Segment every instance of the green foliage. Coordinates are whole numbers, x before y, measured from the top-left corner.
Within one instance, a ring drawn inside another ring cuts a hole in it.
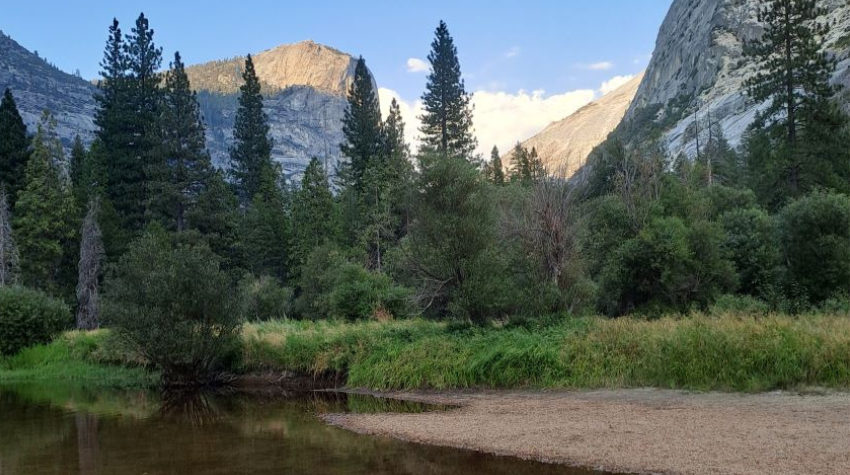
[[[711,306],[708,313],[714,316],[732,316],[746,318],[759,317],[769,315],[770,307],[766,302],[747,295],[739,295],[727,294],[719,297]]]
[[[175,53],[171,68],[166,75],[160,107],[159,130],[159,148],[146,171],[148,178],[148,218],[159,220],[167,229],[183,231],[189,228],[188,218],[213,179],[213,171],[209,155],[205,148],[205,135],[196,94],[191,88],[179,53]]]
[[[216,381],[224,359],[236,343],[242,320],[239,297],[231,280],[220,268],[220,259],[204,245],[193,245],[177,242],[163,231],[153,228],[132,243],[129,250],[120,260],[106,280],[104,319],[121,337],[127,341],[156,369],[161,371],[164,384],[208,384]]]
[[[692,306],[705,307],[722,293],[733,289],[735,285],[735,274],[733,264],[725,258],[721,250],[722,232],[718,225],[700,220],[688,226],[680,218],[662,217],[653,220],[633,238],[626,241],[616,249],[603,270],[601,280],[601,296],[606,313],[620,315],[638,309],[654,312],[669,310],[687,311]]]
[[[157,47],[153,40],[154,32],[143,13],[139,15],[129,35],[123,36],[117,19],[110,27],[103,60],[99,92],[95,97],[98,103],[95,122],[99,129],[97,134],[105,149],[107,182],[105,187],[107,196],[113,207],[119,226],[125,233],[119,234],[106,233],[108,251],[123,252],[127,243],[127,233],[131,236],[141,231],[144,224],[147,203],[146,194],[148,183],[147,167],[156,157],[158,121],[160,115],[161,77],[159,70],[162,58],[162,49]]]
[[[70,310],[67,305],[38,291],[16,286],[5,286],[0,288],[0,355],[12,355],[29,346],[48,343],[57,335],[70,326],[72,319]]]
[[[243,301],[244,313],[249,320],[260,321],[282,319],[286,318],[292,314],[293,289],[283,286],[276,280],[267,276],[256,278],[249,274],[244,277],[240,283],[240,290]]]
[[[417,185],[419,192],[414,203],[413,214],[415,218],[410,227],[409,233],[403,246],[400,266],[404,275],[411,281],[411,287],[422,289],[416,298],[423,309],[433,315],[443,315],[452,299],[470,277],[477,260],[488,247],[495,243],[496,231],[495,211],[489,199],[490,186],[475,167],[468,161],[438,155],[420,157],[420,172]]]
[[[236,113],[233,135],[234,145],[230,149],[231,163],[231,174],[237,190],[237,195],[242,203],[249,203],[259,191],[262,185],[262,176],[268,168],[273,168],[271,161],[272,141],[269,137],[268,119],[263,109],[263,98],[261,94],[261,86],[255,70],[251,54],[245,59],[245,67],[243,73],[244,84],[240,87],[239,106]]]
[[[294,193],[292,202],[293,256],[293,263],[297,266],[303,265],[309,255],[318,247],[333,239],[335,234],[334,203],[327,174],[319,159],[313,158],[308,165],[300,186]]]
[[[811,303],[816,304],[850,290],[850,197],[833,193],[817,192],[790,204],[779,214],[779,238],[791,288],[788,293],[797,294]]]
[[[14,205],[18,192],[23,187],[24,171],[29,155],[29,140],[27,136],[27,129],[19,112],[13,96],[11,90],[7,88],[0,103],[0,183],[4,184],[10,194],[10,204]]]
[[[422,99],[424,112],[420,118],[422,124],[420,129],[423,146],[419,153],[435,153],[447,157],[468,159],[473,157],[478,143],[472,134],[472,108],[470,104],[471,96],[466,92],[455,45],[445,22],[440,21],[428,57],[431,67]]]
[[[758,318],[721,315],[711,318],[697,316],[646,321],[628,318],[611,320],[597,318],[553,319],[552,324],[529,328],[518,326],[502,328],[449,325],[417,319],[387,323],[369,322],[346,324],[331,322],[268,322],[247,327],[243,363],[246,369],[283,369],[317,375],[347,375],[347,386],[377,389],[542,388],[600,388],[653,387],[710,390],[762,391],[810,386],[846,388],[850,379],[850,327],[846,318],[814,315],[805,319],[773,316]]]
[[[344,173],[348,174],[347,178],[357,190],[362,190],[365,172],[379,157],[382,151],[382,125],[377,93],[374,89],[374,81],[366,66],[364,58],[360,57],[355,68],[354,78],[347,94],[348,105],[345,110],[342,122],[342,130],[345,137],[345,142],[339,146],[342,154],[351,160],[345,165],[348,169]]]
[[[491,157],[489,162],[485,168],[485,176],[495,185],[500,186],[505,184],[505,175],[503,166],[498,148],[494,146],[491,152]]]
[[[73,263],[77,260],[74,245],[77,227],[75,220],[78,214],[69,185],[60,177],[60,168],[64,160],[62,147],[55,134],[52,118],[46,114],[38,127],[38,131],[33,141],[33,153],[26,166],[24,186],[19,194],[13,224],[21,257],[21,267],[24,283],[29,286],[50,291],[66,290],[69,294],[73,284],[63,278],[69,270],[73,275]]]
[[[770,300],[778,289],[778,276],[779,255],[775,220],[765,212],[757,208],[733,208],[721,215],[719,221],[725,232],[722,247],[738,271],[739,293]]]
[[[405,317],[410,313],[410,291],[394,283],[392,279],[382,272],[370,271],[357,264],[350,261],[337,249],[332,246],[323,246],[318,248],[310,255],[302,268],[300,286],[301,292],[296,301],[296,311],[300,317],[316,320],[321,319],[385,319]]]
[[[546,176],[546,171],[541,160],[538,156],[536,148],[529,150],[525,148],[519,142],[514,146],[512,161],[511,180],[520,182],[527,187]]]

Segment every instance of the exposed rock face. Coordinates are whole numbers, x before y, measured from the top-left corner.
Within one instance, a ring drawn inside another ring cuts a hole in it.
[[[529,149],[535,147],[548,172],[567,178],[572,176],[586,161],[592,150],[606,139],[621,121],[632,101],[644,75],[640,74],[622,86],[599,99],[583,107],[569,116],[548,126],[538,134],[522,143],[523,147]],[[503,163],[510,164],[514,152],[510,151],[503,159]]]
[[[0,93],[7,88],[11,89],[21,114],[30,131],[34,131],[44,109],[48,109],[53,113],[57,123],[57,132],[65,145],[69,145],[77,133],[86,141],[93,139],[95,127],[93,120],[96,106],[93,97],[96,88],[79,77],[65,73],[29,51],[0,31]]]
[[[284,45],[256,54],[253,58],[257,74],[261,81],[265,98],[265,106],[274,143],[273,157],[281,163],[287,175],[299,175],[313,156],[324,159],[332,173],[340,159],[339,144],[343,141],[342,120],[346,105],[346,92],[353,79],[357,59],[332,48],[307,41],[290,45]],[[199,93],[199,100],[207,127],[207,144],[214,161],[218,166],[227,166],[238,95],[244,58],[238,57],[227,60],[212,62],[186,68],[191,84]]]
[[[742,54],[743,43],[758,38],[765,29],[756,19],[760,0],[675,0],[661,27],[653,56],[633,102],[627,114],[627,118],[635,118],[643,110],[658,107],[656,118],[659,123],[666,124],[664,139],[672,155],[684,153],[692,157],[696,154],[695,135],[691,128],[697,114],[701,121],[710,113],[713,121],[717,121],[732,146],[738,145],[746,129],[752,122],[761,105],[751,103],[744,94],[744,82],[756,73],[756,65]],[[834,83],[850,86],[850,2],[846,0],[821,0],[820,4],[828,13],[823,19],[833,27],[826,41],[827,50],[839,59],[839,65],[833,79]],[[842,93],[841,100],[848,105],[848,91]]]
[[[356,59],[332,48],[308,41],[290,45],[285,45],[259,53],[254,58],[255,67],[262,83],[271,136],[274,140],[273,158],[281,163],[287,176],[299,175],[313,156],[324,159],[332,173],[340,159],[339,144],[343,141],[342,120],[347,101],[346,92],[353,79]],[[45,107],[53,112],[57,121],[57,132],[67,146],[78,133],[87,144],[94,139],[96,104],[93,97],[97,88],[81,78],[62,72],[0,32],[0,92],[8,86],[12,89],[22,116],[32,131]],[[233,126],[244,58],[239,57],[221,61],[216,61],[186,68],[191,82],[198,95],[207,129],[207,145],[215,163],[220,166],[228,166]]]

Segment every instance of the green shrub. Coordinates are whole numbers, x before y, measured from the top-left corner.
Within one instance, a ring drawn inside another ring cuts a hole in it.
[[[736,267],[739,279],[739,292],[749,295],[767,298],[775,291],[778,275],[777,269],[779,258],[775,234],[776,227],[774,219],[765,212],[756,208],[732,210],[720,216],[720,222],[725,232],[722,247]]]
[[[292,304],[293,292],[291,288],[281,286],[277,280],[271,277],[265,276],[257,278],[249,274],[240,283],[241,294],[244,307],[243,312],[249,320],[256,321],[270,320],[287,318],[292,310]]]
[[[816,192],[790,204],[781,211],[779,218],[779,236],[786,266],[789,287],[812,304],[817,304],[850,289],[850,197],[844,195],[821,192]]]
[[[720,247],[722,232],[716,224],[703,221],[699,221],[688,227],[680,218],[655,218],[635,238],[627,240],[616,249],[603,271],[600,296],[602,307],[607,314],[621,315],[638,309],[650,314],[662,314],[669,311],[688,311],[693,306],[706,307],[719,295],[734,288],[735,274],[733,264],[723,256]]]
[[[296,309],[300,317],[314,320],[330,318],[352,320],[372,318],[406,317],[409,313],[410,292],[406,288],[396,285],[390,277],[381,272],[372,272],[358,264],[348,261],[339,250],[332,246],[327,245],[319,248],[310,254],[301,272],[301,293],[296,301]]]
[[[161,370],[164,384],[203,384],[215,382],[226,358],[233,353],[237,345],[241,324],[240,302],[231,279],[220,268],[220,259],[205,245],[194,245],[179,243],[159,228],[147,232],[133,243],[107,278],[104,311],[105,320],[155,368]]]
[[[13,286],[15,287],[0,287],[0,355],[10,355],[32,345],[49,343],[57,334],[69,327],[72,320],[71,312],[66,304],[39,291]]]

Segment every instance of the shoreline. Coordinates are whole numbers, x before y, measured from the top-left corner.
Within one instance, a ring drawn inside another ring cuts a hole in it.
[[[850,393],[832,392],[820,395],[777,392],[754,394],[726,393],[694,393],[682,391],[651,389],[564,391],[470,391],[352,392],[428,403],[458,406],[455,410],[414,414],[331,414],[320,416],[328,423],[357,433],[391,437],[410,442],[467,449],[494,454],[618,473],[709,474],[850,474]]]

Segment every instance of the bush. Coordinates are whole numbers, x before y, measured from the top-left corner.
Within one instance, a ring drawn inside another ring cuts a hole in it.
[[[733,210],[720,216],[720,222],[725,232],[722,247],[736,266],[739,279],[739,291],[744,294],[766,298],[772,295],[776,287],[778,275],[777,268],[779,259],[775,234],[775,221],[765,212],[756,208]]]
[[[811,303],[817,304],[850,289],[850,197],[844,195],[816,192],[790,204],[781,211],[779,218],[779,235],[787,271],[788,285]]]
[[[316,320],[320,319],[335,318],[350,320],[373,318],[387,318],[408,316],[409,311],[410,292],[406,288],[396,285],[389,276],[381,272],[371,272],[359,265],[348,261],[339,250],[329,244],[317,249],[310,254],[301,272],[301,293],[296,301],[296,309],[300,317]]]
[[[72,320],[72,316],[69,308],[66,304],[39,291],[16,287],[0,287],[0,355],[9,355],[14,354],[24,348],[35,345],[48,343],[58,334],[69,326]]]
[[[287,318],[291,312],[293,293],[291,288],[281,286],[277,280],[271,277],[265,276],[257,278],[249,274],[240,282],[240,286],[244,313],[249,320],[256,321],[273,320]]]
[[[163,383],[167,385],[180,384],[200,385],[216,382],[225,359],[237,345],[241,324],[240,302],[230,278],[220,268],[220,259],[206,246],[180,243],[160,229],[152,229],[132,243],[129,250],[112,270],[106,281],[104,319],[151,364],[162,373]]]
[[[733,264],[723,256],[720,247],[722,232],[717,225],[703,221],[695,222],[689,228],[680,218],[656,218],[634,238],[626,241],[616,249],[603,271],[601,295],[603,309],[607,314],[620,315],[641,309],[660,314],[669,311],[687,312],[693,304],[705,308],[719,295],[735,286],[735,274]]]

